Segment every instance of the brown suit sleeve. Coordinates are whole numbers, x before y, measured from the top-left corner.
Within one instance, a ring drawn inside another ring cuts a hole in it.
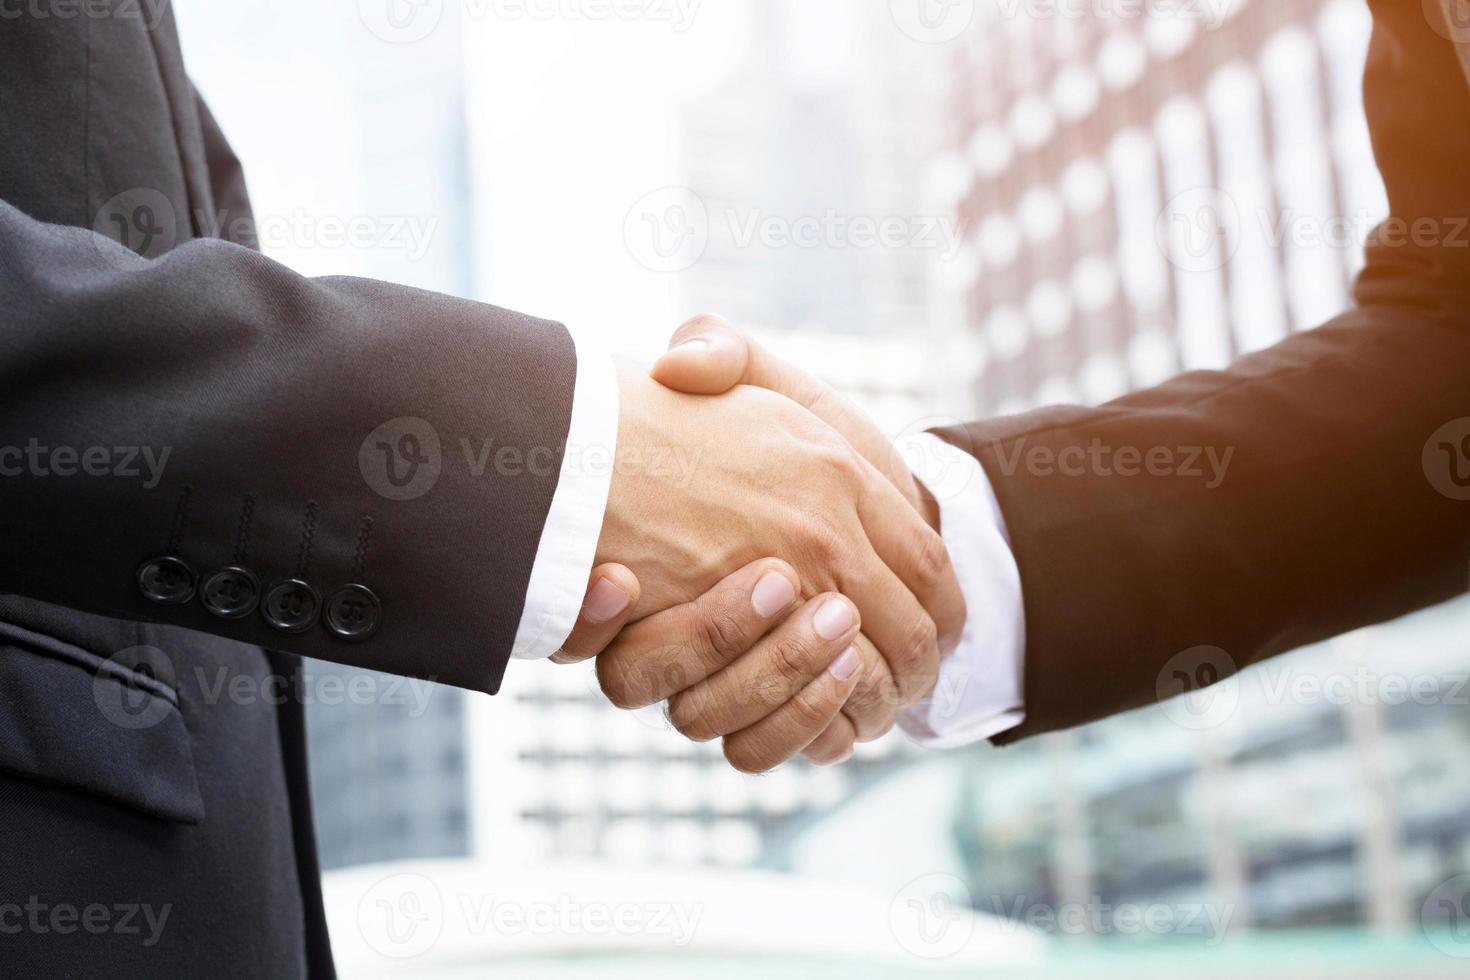
[[[945,430],[940,435],[977,456],[992,480],[1007,522],[1022,579],[1027,635],[1024,725],[997,740],[1003,743],[1092,721],[1157,700],[1161,672],[1175,656],[1200,646],[1219,648],[1218,666],[1238,668],[1357,627],[1390,619],[1465,592],[1470,574],[1470,503],[1456,481],[1470,482],[1470,405],[1470,180],[1470,87],[1457,51],[1414,0],[1377,1],[1366,91],[1375,147],[1396,219],[1381,229],[1356,290],[1357,306],[1326,325],[1243,359],[1221,372],[1193,373],[1095,409],[1057,408]],[[1152,476],[1136,462],[1157,447],[1180,468],[1195,451],[1199,475]],[[1433,241],[1406,234],[1421,219],[1432,223]],[[1084,462],[1076,476],[1063,474],[1057,461]]]

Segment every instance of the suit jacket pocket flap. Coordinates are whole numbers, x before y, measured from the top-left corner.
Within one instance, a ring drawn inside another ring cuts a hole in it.
[[[166,820],[189,824],[201,823],[205,813],[193,761],[192,747],[174,688],[146,670],[118,663],[49,636],[0,622],[0,770],[89,793]]]

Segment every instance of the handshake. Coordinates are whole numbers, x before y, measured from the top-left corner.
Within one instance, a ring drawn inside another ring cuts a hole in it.
[[[938,507],[891,444],[864,415],[823,384],[773,357],[719,318],[704,315],[683,325],[650,373],[619,363],[619,457],[644,460],[674,449],[699,461],[686,482],[625,466],[615,468],[594,569],[576,626],[554,661],[567,664],[595,657],[601,690],[619,707],[633,710],[667,700],[672,726],[695,742],[723,738],[724,755],[740,771],[763,773],[799,753],[821,765],[849,758],[856,742],[873,740],[891,730],[900,710],[931,695],[943,655],[957,644],[965,619],[965,604],[938,527]]]

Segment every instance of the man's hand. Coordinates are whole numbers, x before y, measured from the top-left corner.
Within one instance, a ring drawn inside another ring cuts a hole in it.
[[[860,652],[859,612],[847,598],[831,592],[801,601],[794,569],[777,559],[764,559],[734,573],[705,595],[629,626],[596,662],[602,690],[620,707],[635,708],[669,699],[669,720],[681,733],[698,742],[724,738],[724,754],[735,768],[752,773],[770,769],[802,750],[824,762],[838,762],[852,753],[853,727],[841,713],[881,658]],[[835,728],[841,738],[825,734]]]
[[[694,394],[721,394],[740,384],[768,389],[799,403],[842,435],[849,445],[897,487],[937,532],[939,525],[938,505],[918,481],[892,443],[863,412],[823,382],[771,354],[719,316],[705,314],[689,320],[676,331],[666,354],[653,365],[651,377],[673,390]],[[957,598],[935,612],[943,646],[955,642],[964,623],[963,602]],[[958,601],[958,616],[953,606]]]
[[[948,635],[957,634],[964,605],[942,540],[915,509],[912,501],[832,427],[789,398],[751,386],[737,386],[723,395],[698,397],[677,393],[648,379],[635,367],[620,369],[621,403],[618,454],[598,556],[637,569],[642,583],[641,616],[682,604],[714,587],[727,574],[764,556],[782,557],[795,570],[804,596],[835,592],[848,597],[863,614],[864,633],[891,669],[899,706],[927,697],[936,681],[940,656],[939,621]]]
[[[811,655],[821,656],[821,643],[800,647],[801,630],[779,622],[797,606],[774,608],[769,600],[780,579],[794,596],[799,580],[787,564],[765,559],[743,569],[697,600],[670,609],[634,625],[618,636],[598,663],[600,682],[614,702],[633,708],[670,698],[670,719],[683,734],[701,740],[724,736],[726,755],[736,767],[753,772],[771,768],[798,752],[820,765],[849,758],[855,741],[869,741],[887,732],[896,719],[900,698],[887,662],[861,633],[851,645],[857,660],[855,685],[829,683],[796,702],[798,682],[807,678],[798,665]],[[769,388],[799,403],[845,438],[847,449],[887,480],[936,533],[938,508],[889,442],[864,415],[823,384],[768,354],[718,317],[699,317],[685,324],[675,335],[670,352],[655,365],[652,376],[667,386],[698,394],[722,394],[741,384]],[[940,645],[947,650],[958,637],[965,616],[963,599],[951,572],[943,586],[925,590]],[[637,580],[626,568],[613,567],[636,602]],[[598,645],[608,643],[610,632],[594,630]],[[827,702],[841,692],[845,702]]]
[[[619,633],[632,615],[639,601],[642,585],[630,569],[615,563],[607,563],[593,569],[582,608],[572,632],[552,661],[559,664],[577,663],[600,654]]]

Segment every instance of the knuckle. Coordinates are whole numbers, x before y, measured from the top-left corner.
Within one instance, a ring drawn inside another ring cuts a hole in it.
[[[936,658],[938,654],[937,637],[937,628],[932,618],[925,613],[920,615],[911,630],[910,637],[910,642],[915,658],[921,661]]]
[[[910,627],[900,648],[895,655],[894,671],[907,687],[922,681],[924,673],[931,672],[930,664],[937,661],[938,655],[937,629],[932,619],[926,614],[921,614]]]
[[[794,694],[794,681],[772,670],[755,679],[746,687],[742,688],[742,703],[748,703],[767,708],[784,704]]]
[[[613,655],[608,655],[598,659],[596,663],[596,671],[600,687],[604,694],[615,707],[625,710],[629,710],[643,706],[637,702],[634,694],[635,684],[630,665],[621,658]]]
[[[823,438],[821,446],[817,454],[817,458],[824,469],[843,486],[852,486],[858,484],[863,478],[864,473],[855,450],[843,439],[834,432],[831,436]]]
[[[810,762],[817,765],[833,765],[846,759],[853,751],[854,741],[850,738],[844,737],[824,737],[810,747],[803,753]]]
[[[670,698],[668,707],[669,721],[681,735],[695,742],[706,742],[717,736],[717,730],[710,718],[710,706],[706,699],[684,692]]]
[[[696,647],[715,664],[722,665],[744,651],[744,630],[740,620],[727,609],[714,609],[696,620]]]
[[[833,520],[827,514],[818,514],[806,517],[804,538],[802,550],[819,567],[826,571],[841,563],[846,555],[847,539]]]
[[[950,555],[946,544],[941,535],[931,530],[924,531],[915,554],[913,572],[916,583],[922,590],[929,591],[937,588],[946,577],[950,566]]]
[[[957,647],[961,639],[968,614],[967,608],[962,598],[956,610],[942,617],[942,621],[936,620],[938,639],[942,653],[950,652]]]
[[[753,775],[764,773],[778,764],[780,760],[769,760],[765,758],[759,747],[751,738],[726,737],[723,746],[723,753],[728,763],[735,769],[743,773]]]
[[[876,701],[862,708],[850,707],[845,711],[854,728],[857,742],[870,742],[882,737],[892,730],[897,720],[897,706]]]
[[[796,725],[803,731],[820,730],[831,720],[836,706],[828,703],[820,692],[809,688],[800,693],[789,702],[791,715]]]
[[[793,686],[803,681],[810,673],[810,651],[805,643],[796,639],[788,638],[773,641],[771,645],[770,660],[772,671],[770,676],[781,681],[787,695],[794,692]]]
[[[886,673],[875,666],[866,672],[858,687],[850,697],[843,710],[854,728],[858,741],[864,742],[873,741],[891,730],[896,721],[899,707],[896,694],[891,680]]]
[[[599,683],[604,694],[614,706],[624,710],[640,709],[661,700],[666,692],[682,690],[690,685],[687,681],[684,665],[676,660],[661,667],[651,665],[638,657],[607,654],[597,659],[596,668]]]
[[[847,415],[849,410],[846,401],[827,384],[814,381],[802,402],[811,413],[823,419],[831,419]]]

